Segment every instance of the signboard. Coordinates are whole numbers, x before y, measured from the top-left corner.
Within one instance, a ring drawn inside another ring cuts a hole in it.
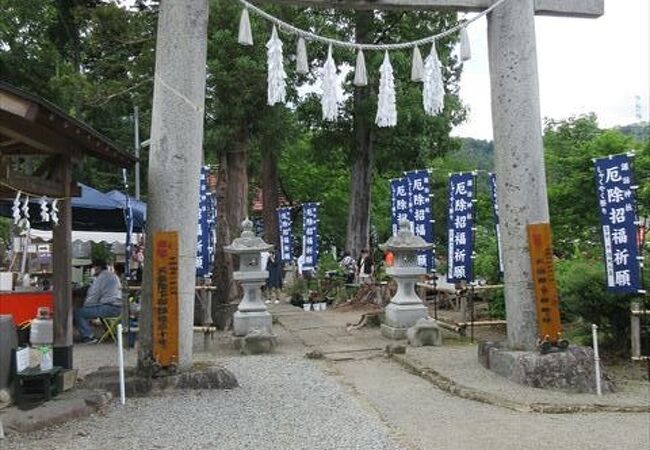
[[[475,177],[474,172],[453,173],[449,175],[448,231],[448,267],[447,282],[456,283],[462,281],[470,282],[474,281],[473,271],[474,225],[474,199]]]
[[[605,258],[607,290],[618,293],[634,293],[642,291],[639,258],[639,249],[637,239],[637,226],[630,157],[626,154],[611,156],[594,160],[597,191]]]
[[[163,368],[178,362],[178,329],[179,325],[178,312],[178,258],[179,252],[177,231],[169,231],[167,232],[154,232],[152,308],[153,312],[153,350],[154,358]]]
[[[411,223],[411,228],[413,228],[413,221],[410,208],[410,195],[408,181],[405,177],[397,179],[391,180],[391,191],[394,191],[394,207],[392,224],[393,230],[393,235],[397,234],[399,227],[399,222],[403,220],[409,220]]]
[[[540,339],[555,342],[559,339],[559,335],[562,331],[559,307],[559,300],[554,271],[551,231],[550,223],[540,223],[538,224],[529,224],[527,228],[531,262],[531,267],[535,291],[537,320]]]
[[[303,206],[303,247],[305,259],[303,269],[312,269],[316,267],[318,259],[319,246],[318,225],[318,203],[305,203]]]
[[[499,273],[502,277],[504,271],[502,249],[502,243],[501,236],[499,212],[497,196],[497,192],[496,175],[493,173],[489,173],[490,187],[494,218],[495,232],[496,236],[497,252],[498,259]]]
[[[410,208],[414,234],[423,238],[427,243],[433,243],[433,225],[431,205],[430,174],[428,170],[418,170],[405,173],[408,182],[410,201]],[[428,273],[432,272],[435,267],[434,251],[433,249],[424,251],[418,253],[418,266],[426,268]]]
[[[279,243],[280,241],[280,255],[282,263],[290,263],[292,260],[292,231],[291,208],[287,207],[277,209],[278,221],[278,229],[280,236]]]

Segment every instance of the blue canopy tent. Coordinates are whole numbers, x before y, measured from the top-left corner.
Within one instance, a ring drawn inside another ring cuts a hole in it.
[[[126,231],[124,208],[122,203],[95,189],[78,182],[81,192],[81,197],[72,197],[72,230],[79,231],[94,231],[115,232]],[[29,206],[31,227],[39,229],[50,229],[52,225],[48,222],[40,222],[40,207],[38,203],[38,198],[34,197]],[[145,213],[140,209],[133,208],[133,232],[144,232],[145,218]],[[7,217],[12,217],[11,202],[5,200],[0,205],[0,215]]]
[[[131,196],[128,196],[128,201],[131,207],[135,214],[141,214],[144,222],[140,225],[143,227],[146,222],[147,206],[145,202],[138,200]],[[116,190],[112,190],[104,194],[121,204],[122,208],[126,208],[127,201],[127,196],[123,192]],[[133,220],[138,220],[135,216]]]

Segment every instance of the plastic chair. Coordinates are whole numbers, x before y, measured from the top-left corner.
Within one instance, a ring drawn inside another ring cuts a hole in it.
[[[99,318],[101,323],[104,328],[104,332],[99,339],[97,343],[101,343],[109,337],[114,341],[116,341],[117,325],[121,323],[122,317],[120,316],[116,316],[114,317],[103,317]]]

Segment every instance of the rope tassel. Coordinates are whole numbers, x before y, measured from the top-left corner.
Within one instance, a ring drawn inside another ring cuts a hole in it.
[[[423,105],[426,114],[433,116],[437,115],[443,110],[444,104],[444,86],[442,76],[441,67],[434,42],[432,45],[431,50],[424,63]]]
[[[238,43],[242,45],[251,46],[253,45],[253,40],[250,21],[249,16],[248,9],[244,8],[241,15],[240,19],[238,37]]]
[[[321,83],[323,92],[321,101],[323,120],[331,121],[335,121],[338,115],[337,86],[337,81],[336,66],[332,56],[332,48],[330,44],[328,50],[328,54],[323,69],[322,83]]]
[[[376,119],[375,121],[378,127],[394,127],[397,123],[396,101],[393,69],[388,54],[386,50],[384,59],[380,69],[380,78],[378,98],[378,105]]]
[[[282,43],[278,36],[276,27],[274,25],[271,36],[266,45],[267,49],[267,62],[268,66],[267,81],[267,103],[272,106],[277,103],[284,103],[286,95],[286,81],[287,76],[283,66],[283,58]]]
[[[363,50],[359,49],[356,60],[355,73],[353,84],[358,87],[367,86],[368,82],[365,62],[365,58]]]
[[[462,62],[470,60],[472,55],[471,52],[471,46],[469,37],[467,29],[463,28],[460,34],[460,54]]]
[[[308,58],[307,55],[306,44],[304,38],[300,37],[297,44],[296,68],[296,72],[303,75],[308,74],[309,70]]]
[[[412,66],[411,71],[411,81],[416,82],[422,82],[423,78],[424,66],[422,57],[418,45],[413,48]]]

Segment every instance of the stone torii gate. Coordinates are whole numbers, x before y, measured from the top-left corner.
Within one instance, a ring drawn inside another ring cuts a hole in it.
[[[496,8],[487,16],[495,158],[502,226],[508,341],[511,347],[532,348],[537,340],[536,311],[526,227],[528,223],[548,222],[549,218],[542,138],[534,16],[541,15],[596,18],[604,14],[604,0],[508,0]],[[202,157],[206,51],[207,41],[208,0],[166,0],[161,2],[159,15],[149,169],[149,209],[148,238],[157,230],[180,230],[179,307],[179,367],[188,367],[191,363],[194,268],[198,199],[198,175]],[[322,8],[432,10],[471,12],[484,10],[494,4],[495,0],[268,0],[275,2]],[[146,265],[141,330],[141,363],[151,357],[151,293],[146,287],[152,280],[151,265]],[[146,245],[149,257],[152,241]]]

